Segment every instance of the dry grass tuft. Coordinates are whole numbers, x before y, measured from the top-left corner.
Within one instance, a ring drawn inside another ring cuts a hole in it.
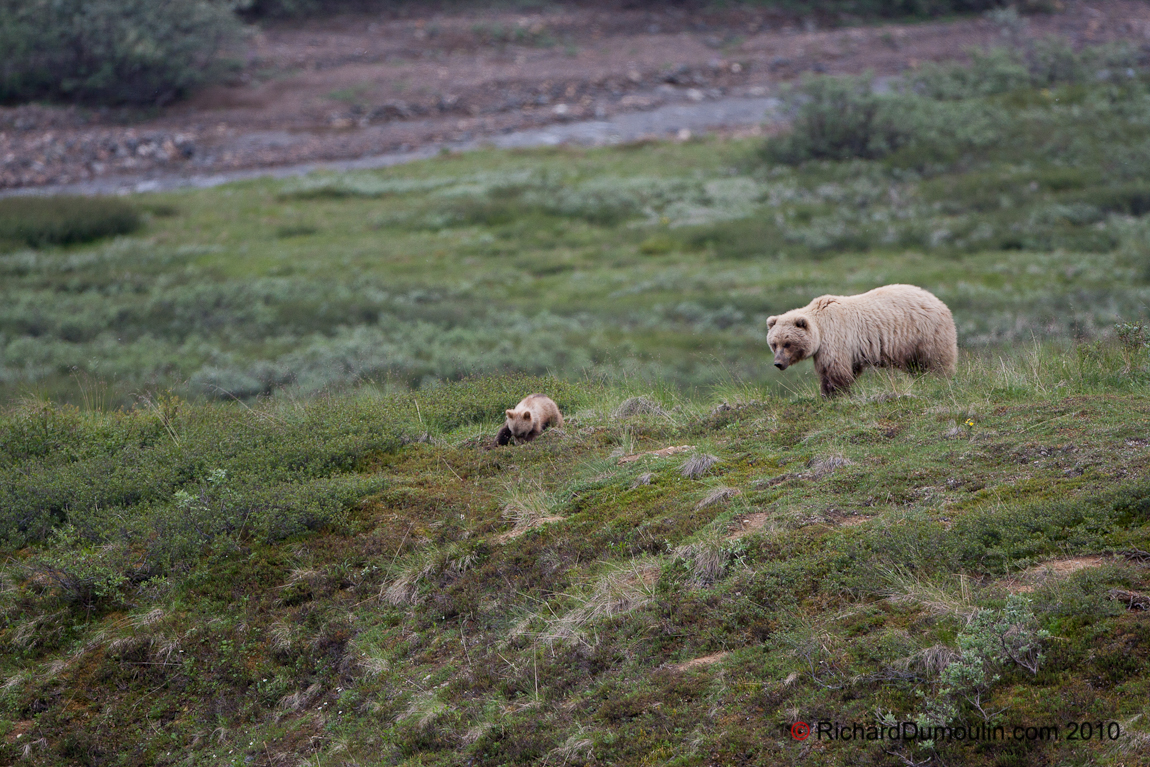
[[[978,611],[969,583],[965,576],[960,576],[958,594],[939,585],[897,569],[879,570],[889,585],[887,590],[888,598],[895,603],[914,604],[924,609],[930,614],[937,617],[952,615],[967,621]]]
[[[322,692],[322,687],[319,683],[314,683],[304,690],[286,695],[279,701],[278,706],[280,713],[277,717],[277,721],[285,714],[296,712],[308,707]]]
[[[1131,719],[1122,722],[1121,736],[1117,741],[1113,741],[1107,748],[1110,754],[1123,758],[1132,755],[1136,758],[1138,754],[1145,755],[1150,752],[1150,733],[1136,731],[1131,728],[1141,715],[1137,715]]]
[[[550,493],[544,490],[541,483],[537,481],[531,481],[520,485],[508,486],[503,504],[503,517],[513,524],[512,530],[500,538],[507,539],[513,538],[548,522],[559,521],[563,518],[555,513],[559,505],[558,500]]]
[[[717,457],[709,454],[696,454],[686,460],[680,470],[683,477],[690,479],[697,479],[707,474],[721,460]]]
[[[638,415],[648,415],[667,416],[670,414],[655,402],[642,396],[635,396],[627,399],[616,408],[612,414],[612,418],[619,419],[631,417]]]
[[[589,593],[578,598],[580,605],[561,616],[550,620],[539,638],[549,643],[577,641],[588,646],[595,646],[598,639],[587,637],[587,628],[598,619],[626,613],[644,606],[654,599],[654,586],[659,576],[659,565],[654,562],[640,563],[633,561],[623,566],[611,569],[599,579]]]
[[[358,664],[366,676],[378,676],[389,670],[390,666],[389,661],[385,658],[377,656],[364,654],[358,658]]]
[[[447,704],[439,700],[432,693],[428,693],[414,697],[407,709],[396,718],[397,723],[406,721],[420,732],[428,732],[435,723],[437,719],[449,709]]]
[[[457,576],[472,568],[478,560],[478,555],[463,543],[455,542],[444,547],[427,549],[416,553],[409,563],[401,570],[392,582],[381,590],[379,596],[390,604],[397,606],[404,604],[416,604],[419,600],[419,589],[421,584],[445,573]]]
[[[717,487],[710,492],[695,506],[696,510],[702,509],[713,505],[727,501],[737,496],[741,495],[741,491],[735,488],[727,487]]]
[[[707,587],[719,581],[726,573],[729,563],[736,554],[739,544],[725,534],[725,530],[713,527],[706,530],[698,540],[676,548],[673,553],[674,558],[684,564],[690,572],[690,583],[697,587]]]
[[[133,626],[137,629],[141,629],[152,626],[162,620],[166,615],[165,611],[158,607],[146,613],[131,620]]]
[[[275,653],[285,653],[291,649],[294,643],[294,631],[291,625],[281,619],[277,619],[272,624],[268,632],[271,648]]]
[[[490,722],[483,722],[468,729],[463,735],[461,739],[463,743],[469,745],[478,742],[486,733],[492,729],[494,725]]]
[[[891,666],[897,670],[914,672],[931,679],[937,678],[947,666],[959,659],[961,655],[959,651],[945,644],[936,644],[918,651],[909,656],[894,661]]]
[[[854,465],[854,462],[840,455],[834,455],[823,458],[811,460],[808,464],[815,478],[820,478],[830,474],[840,468],[847,466]]]
[[[585,731],[581,725],[577,732],[568,737],[561,746],[555,748],[548,752],[541,765],[557,764],[562,767],[570,763],[579,764],[585,764],[594,760],[593,747],[593,740],[585,736]]]

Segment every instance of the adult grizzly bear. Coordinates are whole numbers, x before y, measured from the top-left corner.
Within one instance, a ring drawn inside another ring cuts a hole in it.
[[[819,377],[823,396],[830,397],[846,391],[865,368],[872,367],[895,367],[908,372],[932,372],[948,376],[954,374],[957,356],[956,330],[951,313],[945,304],[929,292],[911,285],[897,284],[884,286],[856,296],[825,295],[815,299],[805,307],[767,318],[768,342],[775,355],[774,365],[781,370],[808,357],[812,358]]]

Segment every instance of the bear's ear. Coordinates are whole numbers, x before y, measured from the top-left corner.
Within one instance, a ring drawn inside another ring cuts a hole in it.
[[[509,419],[514,418],[515,414],[515,410],[509,409],[505,411],[506,415]]]
[[[800,317],[794,323],[797,328],[804,329],[808,329],[808,321],[804,318]]]
[[[770,316],[767,320],[767,325],[768,329],[773,328],[776,323],[778,319],[778,316]]]
[[[529,421],[532,419],[532,415],[531,411],[525,411],[522,416],[524,420]]]

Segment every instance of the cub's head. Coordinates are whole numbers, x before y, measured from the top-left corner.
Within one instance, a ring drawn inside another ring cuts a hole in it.
[[[781,315],[769,317],[767,323],[768,330],[767,339],[774,354],[774,366],[783,371],[789,366],[813,355],[819,348],[819,335],[817,326],[804,314],[796,310]]]
[[[516,437],[521,437],[532,432],[534,424],[531,411],[526,409],[521,410],[509,409],[505,411],[507,418],[506,425]]]

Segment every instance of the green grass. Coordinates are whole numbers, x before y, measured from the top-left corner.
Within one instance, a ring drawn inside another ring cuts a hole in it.
[[[85,380],[103,381],[110,402],[129,405],[138,392],[171,389],[182,396],[248,399],[286,389],[298,397],[374,382],[413,390],[470,375],[514,373],[631,380],[688,391],[736,378],[767,381],[782,390],[803,374],[778,375],[763,342],[764,319],[824,293],[853,293],[898,280],[936,292],[954,311],[963,348],[992,351],[1023,342],[1103,337],[1118,323],[1145,320],[1150,302],[1150,160],[1150,84],[1129,49],[1075,52],[1048,42],[1025,51],[978,56],[972,69],[925,68],[904,92],[880,96],[822,79],[806,84],[793,137],[761,142],[650,143],[593,150],[482,151],[368,173],[326,174],[149,197],[142,232],[102,244],[24,249],[12,244],[0,256],[0,402],[31,395],[79,402]],[[873,122],[840,120],[841,131],[819,134],[840,101],[877,112],[899,135],[887,144]],[[63,222],[80,201],[12,200],[4,204],[49,206]],[[813,160],[856,155],[872,159]]]
[[[475,379],[416,394],[372,388],[308,401],[267,400],[248,407],[167,399],[124,412],[27,402],[0,414],[6,549],[0,610],[0,755],[38,765],[88,764],[118,753],[139,764],[261,764],[305,757],[310,764],[539,764],[545,759],[608,764],[801,764],[811,757],[778,728],[795,720],[876,723],[882,718],[971,726],[984,722],[969,698],[976,691],[993,724],[1062,727],[1060,742],[886,744],[909,759],[959,765],[1046,764],[1126,765],[1145,744],[1150,665],[1150,622],[1111,595],[1148,592],[1150,353],[1141,334],[1064,350],[1044,345],[1001,358],[966,357],[953,381],[865,375],[851,397],[824,403],[811,385],[781,398],[766,384],[731,384],[705,400],[644,392],[666,412],[616,418],[617,405],[642,389],[517,378]],[[504,405],[535,389],[553,393],[569,424],[524,447],[490,447]],[[836,741],[819,744],[821,764],[887,763],[877,744]],[[1124,735],[1116,741],[1067,742],[1067,722],[1117,722]],[[1119,552],[1071,576],[1040,576],[1040,562]],[[998,629],[1014,648],[1035,642],[1018,664],[980,640]],[[688,453],[618,464],[618,456],[689,444]],[[680,468],[703,452],[719,461],[691,479]],[[969,681],[976,660],[996,677]],[[718,655],[709,664],[680,668],[688,660]]]
[[[1141,214],[1144,189],[1134,180],[1117,184],[1094,159],[1073,167],[1045,158],[989,162],[923,177],[878,161],[763,168],[752,144],[708,142],[585,151],[487,152],[443,158],[377,173],[262,182],[161,196],[179,215],[149,218],[143,233],[101,245],[0,254],[0,401],[31,395],[78,401],[77,376],[104,380],[114,402],[129,403],[132,392],[169,388],[187,397],[246,398],[288,387],[304,395],[374,381],[416,388],[469,375],[510,372],[635,379],[685,389],[715,385],[733,376],[788,385],[794,375],[777,376],[762,338],[765,319],[822,293],[856,293],[896,280],[920,285],[938,294],[955,312],[962,347],[992,349],[1013,343],[1105,335],[1116,322],[1145,319],[1150,291],[1150,230]]]
[[[1021,91],[1000,102],[1006,139],[1039,125],[1028,147],[968,149],[914,168],[904,156],[772,166],[754,143],[651,144],[590,151],[478,152],[372,173],[258,182],[152,198],[142,232],[100,244],[8,250],[0,259],[0,763],[75,764],[769,765],[910,763],[970,767],[1136,764],[1149,743],[1150,623],[1138,606],[1150,591],[1150,338],[1150,226],[1138,171],[1150,136],[1150,86],[1133,77],[1119,88],[1101,80],[1067,102]],[[809,368],[775,374],[762,337],[764,318],[824,292],[853,293],[896,280],[927,286],[954,310],[962,350],[953,380],[867,372],[847,397],[824,402]],[[785,731],[792,721],[1060,727],[1059,741],[794,742]],[[556,399],[568,423],[523,447],[492,447],[504,409],[536,390]],[[1069,741],[1068,723],[1101,721],[1121,738]],[[669,457],[622,458],[687,445]]]
[[[135,207],[121,200],[103,197],[93,198],[72,196],[46,197],[11,197],[0,200],[0,252],[21,247],[40,248],[90,242],[114,236],[133,233],[141,227],[141,215]]]

